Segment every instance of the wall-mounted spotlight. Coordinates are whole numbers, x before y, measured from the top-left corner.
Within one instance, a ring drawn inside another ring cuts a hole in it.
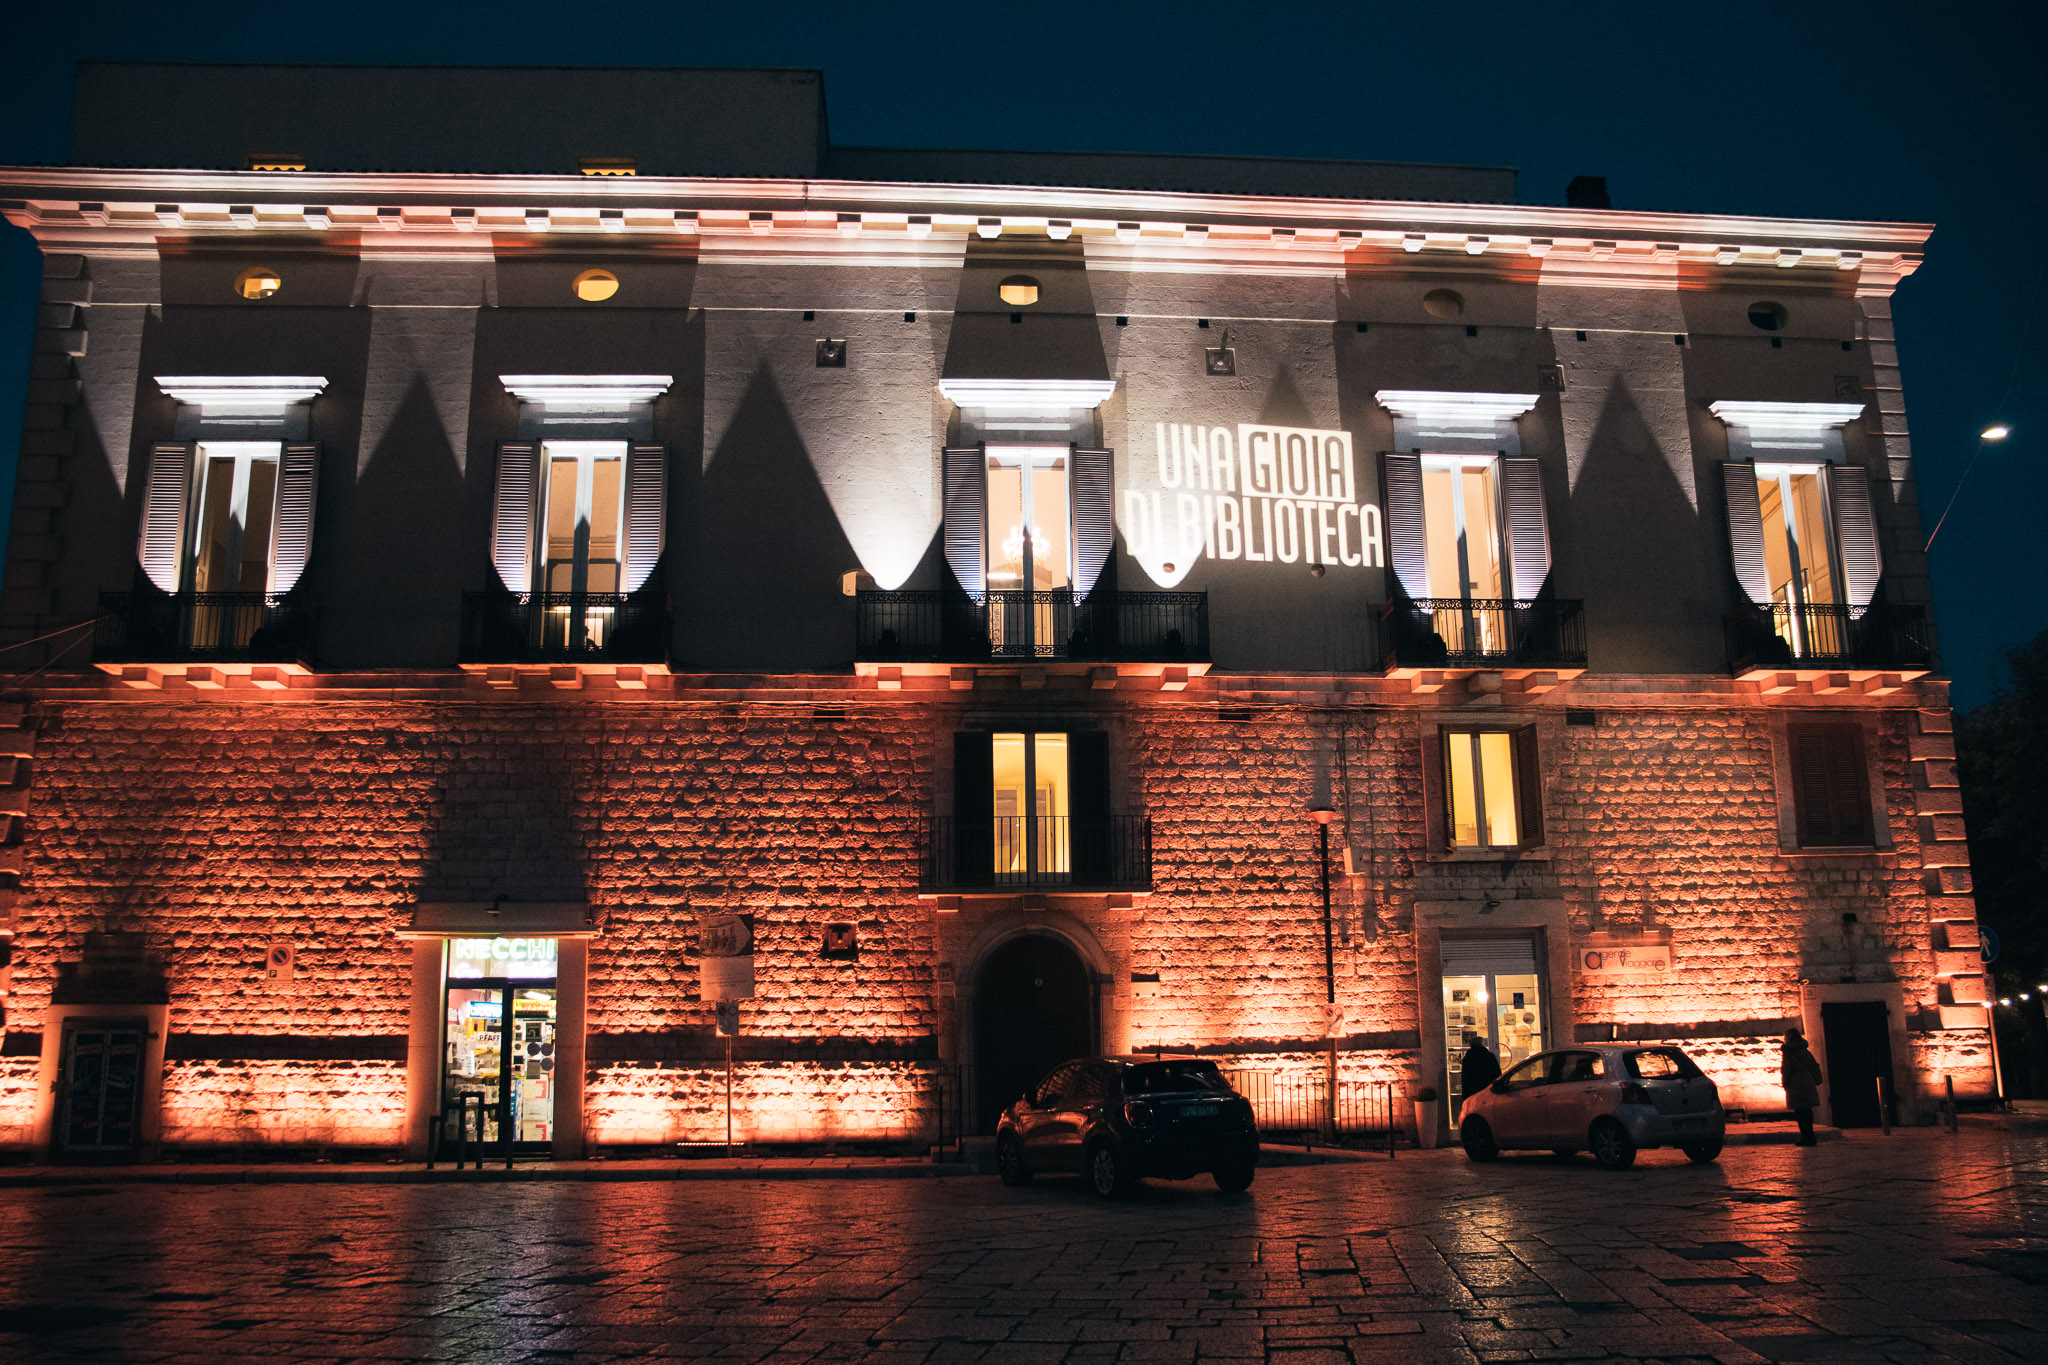
[[[1223,344],[1217,347],[1205,348],[1205,374],[1217,377],[1230,377],[1236,374],[1234,349],[1229,346],[1229,330],[1225,329],[1223,335]]]
[[[843,339],[820,339],[816,342],[815,363],[818,368],[845,368],[847,359],[847,341]]]

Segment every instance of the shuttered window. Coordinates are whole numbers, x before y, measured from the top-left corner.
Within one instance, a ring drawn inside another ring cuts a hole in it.
[[[1070,459],[1070,494],[1074,560],[1073,590],[1076,601],[1085,600],[1095,589],[1114,549],[1115,531],[1113,492],[1113,454],[1110,450],[1075,448]]]
[[[951,844],[955,879],[962,885],[1072,881],[1076,885],[1094,884],[1111,876],[1114,860],[1107,733],[1098,731],[1071,732],[961,732],[954,735],[954,787]]]
[[[539,445],[531,442],[504,442],[498,448],[492,543],[492,560],[503,586],[514,593],[531,593],[534,585],[534,544],[538,513],[537,509]]]
[[[986,544],[987,496],[985,456],[981,446],[944,449],[942,456],[943,510],[943,535],[946,559],[961,589],[977,596],[986,590]]]
[[[1765,466],[1746,461],[1723,463],[1733,570],[1745,597],[1755,606],[1844,606],[1858,619],[1873,601],[1882,571],[1882,558],[1867,470],[1855,465]],[[1825,485],[1826,509],[1802,514],[1802,480]],[[1793,496],[1772,489],[1782,481]],[[1829,545],[1828,523],[1831,519],[1834,545]]]
[[[1535,458],[1510,457],[1501,459],[1501,490],[1508,533],[1512,598],[1520,600],[1532,600],[1542,591],[1551,571],[1551,555],[1546,506],[1540,464]]]
[[[295,589],[311,558],[316,511],[320,449],[316,443],[226,442],[156,444],[151,450],[138,543],[138,558],[145,575],[163,592],[252,592],[278,597]]]
[[[1401,593],[1412,600],[1429,598],[1428,549],[1424,526],[1421,462],[1419,455],[1388,453],[1382,455],[1382,479],[1386,509],[1389,560]]]
[[[574,442],[503,442],[498,449],[491,557],[503,587],[517,593],[544,591],[582,591],[636,593],[649,582],[664,549],[669,451],[665,445],[578,441]],[[588,474],[574,467],[591,464]]]
[[[1873,841],[1862,727],[1852,724],[1805,724],[1786,727],[1799,844],[1813,847],[1870,845]]]

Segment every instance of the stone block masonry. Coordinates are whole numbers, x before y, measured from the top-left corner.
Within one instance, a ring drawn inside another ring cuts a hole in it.
[[[899,701],[848,690],[822,713],[766,686],[720,696],[485,701],[342,695],[245,703],[56,692],[37,704],[13,976],[13,1028],[25,1038],[40,1028],[60,972],[95,930],[142,932],[166,970],[171,1043],[161,1096],[166,1145],[396,1146],[403,1136],[411,949],[402,937],[419,902],[575,902],[589,905],[587,1135],[598,1146],[642,1146],[723,1138],[723,1048],[697,990],[696,916],[721,908],[755,915],[757,997],[746,1003],[735,1107],[748,1140],[915,1140],[936,1130],[939,1088],[960,1085],[953,978],[972,968],[971,945],[1004,916],[1068,916],[1097,938],[1111,965],[1101,993],[1105,1046],[1199,1050],[1288,1087],[1320,1074],[1326,984],[1312,805],[1329,804],[1341,1069],[1345,1086],[1422,1085],[1416,904],[1472,903],[1476,924],[1513,926],[1521,904],[1563,905],[1567,935],[1663,935],[1675,963],[1668,981],[1582,976],[1550,983],[1553,1037],[1673,1038],[1693,1049],[1733,1101],[1767,1107],[1776,1097],[1774,1029],[1801,1012],[1803,982],[1854,981],[1898,992],[1911,1023],[1899,1077],[1922,1093],[1989,1085],[1981,1032],[1940,1027],[1969,989],[1967,865],[1922,805],[1943,787],[1941,732],[1903,703],[1861,708],[1891,845],[1818,857],[1783,850],[1775,761],[1785,713],[1745,701],[1602,704],[1594,726],[1569,726],[1551,704],[1475,713],[1425,697],[1219,707],[1196,692],[1170,701],[1091,698],[1070,721],[1111,731],[1114,809],[1153,820],[1153,893],[1129,898],[920,898],[920,821],[949,799],[951,731],[987,718],[973,698]],[[1535,728],[1546,823],[1543,845],[1518,856],[1448,857],[1426,817],[1425,735],[1474,718]],[[29,1145],[36,1067],[14,1043],[0,1066],[0,1144]],[[825,924],[857,924],[857,958],[824,956]],[[265,980],[265,948],[296,948],[294,980]]]

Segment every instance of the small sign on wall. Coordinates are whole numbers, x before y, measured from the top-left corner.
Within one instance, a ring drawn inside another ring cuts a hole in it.
[[[1576,953],[1578,971],[1583,973],[1607,976],[1646,978],[1668,977],[1672,970],[1673,956],[1669,943],[1643,942],[1629,944],[1611,943],[1582,947]]]
[[[272,943],[266,947],[264,970],[264,979],[269,982],[288,984],[295,980],[295,947],[288,943]]]
[[[753,916],[720,911],[700,916],[700,999],[712,1002],[734,1001],[754,997]]]

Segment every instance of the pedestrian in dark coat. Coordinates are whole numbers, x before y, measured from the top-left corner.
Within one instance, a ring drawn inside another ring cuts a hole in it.
[[[1502,1074],[1498,1058],[1487,1046],[1483,1038],[1475,1031],[1467,1030],[1464,1035],[1468,1047],[1461,1061],[1461,1095],[1467,1100],[1482,1092]]]
[[[1820,1099],[1819,1087],[1825,1081],[1822,1069],[1799,1029],[1793,1028],[1786,1031],[1781,1050],[1781,1082],[1788,1106],[1798,1123],[1800,1132],[1797,1144],[1803,1146],[1815,1146],[1813,1111]]]

